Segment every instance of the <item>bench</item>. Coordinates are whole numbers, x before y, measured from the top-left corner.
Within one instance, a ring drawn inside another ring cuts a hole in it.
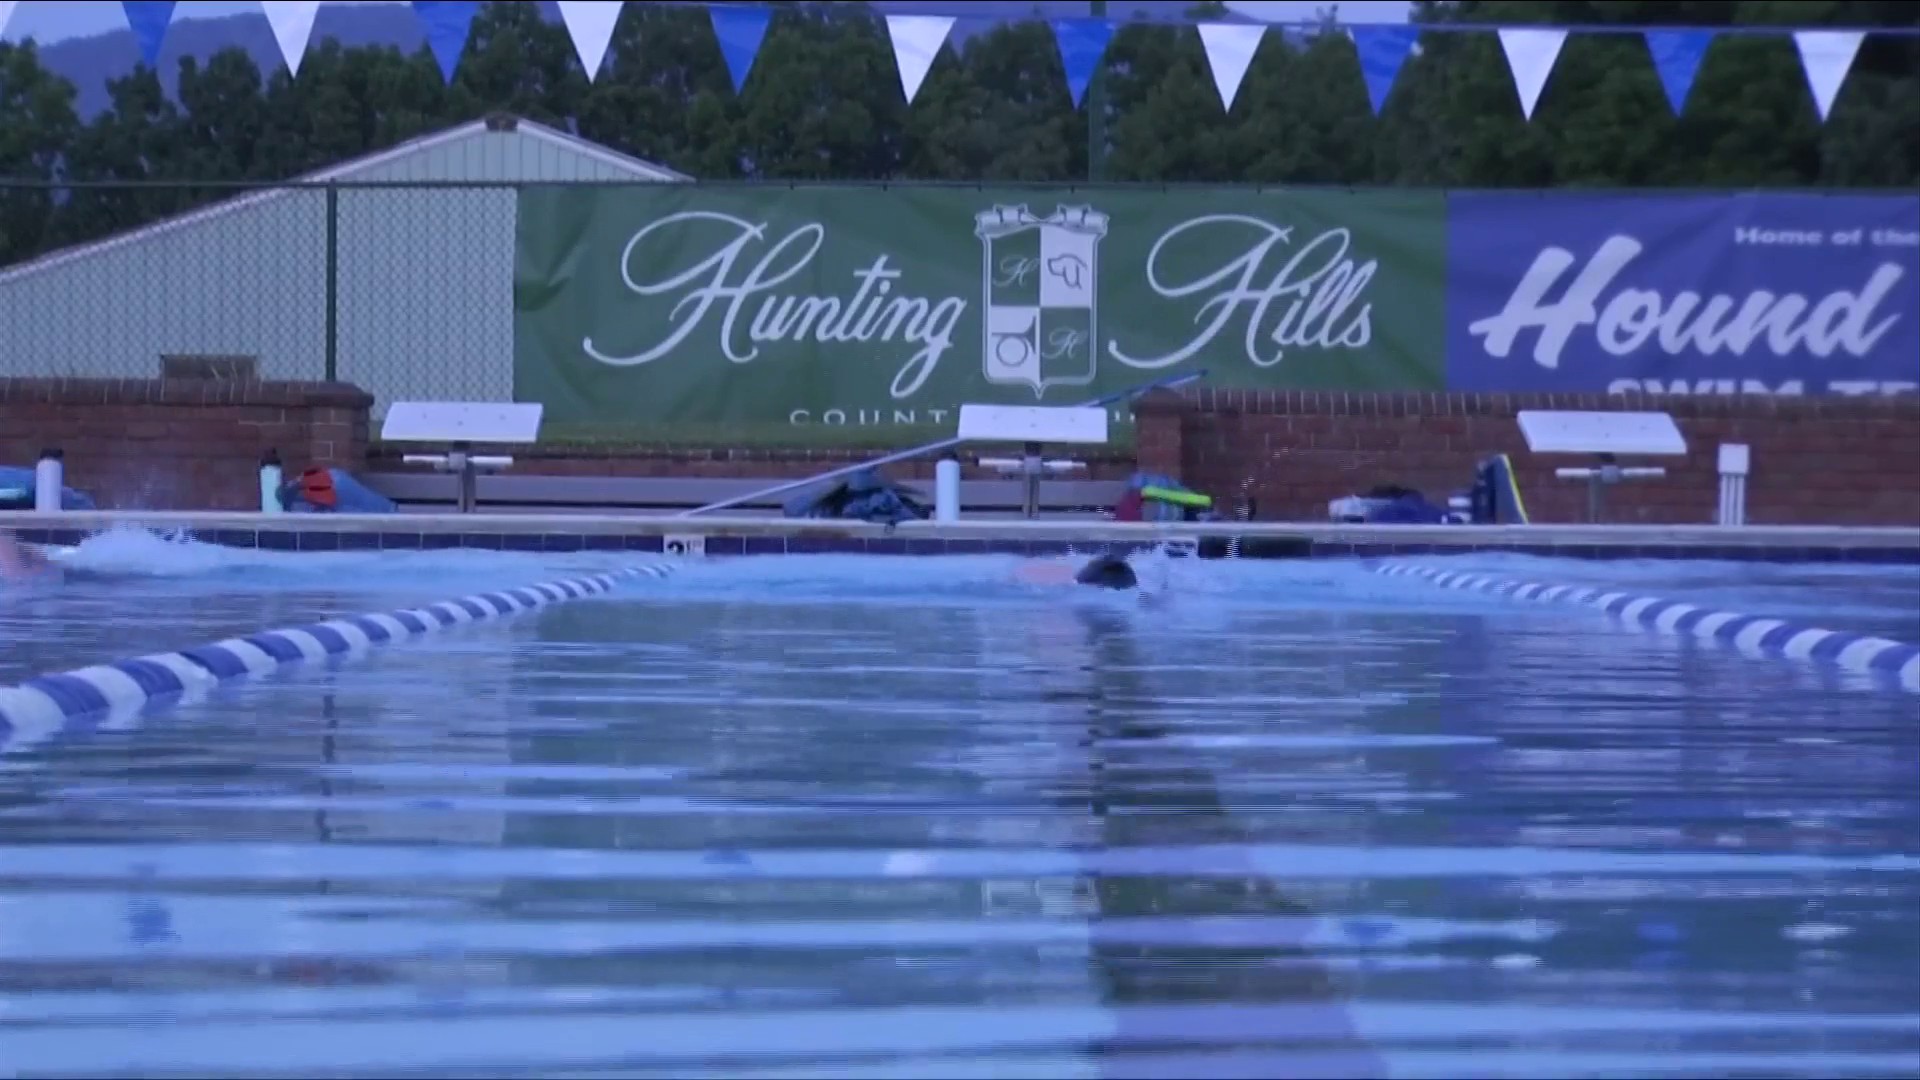
[[[475,477],[475,510],[482,513],[513,514],[589,513],[606,515],[667,516],[781,484],[781,479],[635,478],[486,474]],[[357,478],[408,512],[453,513],[458,507],[460,478],[446,472],[374,472]],[[1126,488],[1124,481],[1042,480],[1039,501],[1042,518],[1105,512],[1120,499]],[[963,480],[960,499],[968,518],[1019,518],[1026,489],[1023,480]],[[781,516],[786,502],[813,490],[823,490],[833,481],[825,481],[813,488],[788,491],[753,500],[717,515],[751,517]],[[903,482],[931,506],[933,485],[930,480]]]

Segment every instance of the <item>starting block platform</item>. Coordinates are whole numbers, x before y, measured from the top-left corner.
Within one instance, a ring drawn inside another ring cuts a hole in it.
[[[1015,406],[965,403],[961,404],[957,435],[960,441],[986,443],[1020,443],[1024,449],[1021,457],[979,457],[980,465],[1020,479],[1024,483],[1023,516],[1030,519],[1038,516],[1040,482],[1046,478],[1086,467],[1085,462],[1042,457],[1043,444],[1102,445],[1109,441],[1109,418],[1106,409],[1094,407]],[[936,503],[946,502],[937,492]]]
[[[468,452],[474,443],[529,445],[536,442],[545,407],[538,403],[460,402],[395,402],[389,406],[381,431],[382,441],[447,445],[446,453],[405,454],[402,460],[409,464],[424,464],[459,476],[458,512],[471,513],[475,507],[477,474],[511,467],[515,459],[502,455],[474,455]]]
[[[1515,417],[1530,451],[1545,454],[1593,454],[1596,460],[1592,467],[1565,467],[1556,469],[1556,477],[1588,482],[1588,510],[1590,522],[1599,523],[1604,513],[1604,489],[1625,480],[1665,477],[1667,469],[1657,466],[1622,466],[1617,462],[1620,455],[1665,457],[1686,456],[1688,444],[1670,414],[1658,412],[1562,411],[1522,410]]]

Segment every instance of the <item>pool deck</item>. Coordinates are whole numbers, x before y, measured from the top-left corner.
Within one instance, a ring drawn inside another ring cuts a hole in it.
[[[74,544],[93,534],[120,526],[146,528],[232,547],[301,551],[468,548],[538,552],[618,551],[683,553],[669,542],[698,538],[706,555],[857,553],[874,554],[1055,554],[1109,544],[1148,545],[1165,540],[1240,537],[1248,557],[1375,556],[1491,551],[1592,558],[1667,558],[1920,563],[1920,527],[1868,528],[1776,526],[1574,525],[1482,526],[1350,525],[1319,522],[1122,523],[1098,518],[1029,521],[984,519],[951,523],[909,522],[894,526],[849,521],[708,515],[684,518],[551,514],[272,515],[219,512],[88,511],[51,514],[0,511],[0,529],[15,530],[27,543]]]

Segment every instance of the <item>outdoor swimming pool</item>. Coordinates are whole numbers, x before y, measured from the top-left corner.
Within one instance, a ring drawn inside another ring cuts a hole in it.
[[[207,702],[0,752],[0,1074],[809,1076],[1916,1075],[1920,1060],[1920,735],[1912,697],[1813,668],[1619,627],[1593,611],[1443,590],[1339,561],[1150,564],[1175,587],[1163,603],[1014,583],[1011,557],[786,556],[692,563],[670,578],[220,689]],[[120,533],[88,541],[73,564],[101,575],[54,590],[0,592],[0,681],[350,612],[380,611],[631,563],[633,555],[228,552]],[[1920,639],[1920,568],[1574,561],[1468,555],[1447,564],[1518,579],[1609,586],[1910,640]]]

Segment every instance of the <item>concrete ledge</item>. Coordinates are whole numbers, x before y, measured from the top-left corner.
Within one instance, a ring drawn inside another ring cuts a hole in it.
[[[1126,523],[1101,520],[910,522],[896,526],[829,520],[709,516],[686,519],[640,519],[624,516],[556,514],[263,515],[254,513],[105,511],[50,514],[0,511],[0,528],[31,534],[85,535],[120,526],[189,533],[220,542],[228,535],[341,538],[333,547],[381,547],[349,539],[399,536],[471,539],[524,537],[627,538],[626,547],[644,551],[668,535],[729,539],[776,538],[806,541],[973,542],[1058,545],[1115,543],[1147,544],[1167,539],[1232,538],[1284,540],[1310,546],[1319,554],[1355,553],[1338,549],[1531,550],[1554,548],[1617,550],[1651,554],[1733,550],[1909,553],[1920,562],[1920,528],[1527,525],[1523,526],[1456,526],[1358,525],[1323,523]]]

